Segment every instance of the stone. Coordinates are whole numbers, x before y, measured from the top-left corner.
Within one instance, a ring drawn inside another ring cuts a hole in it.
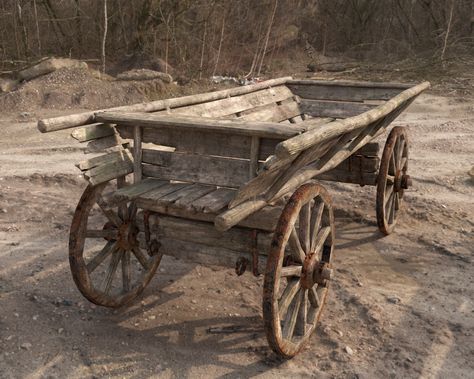
[[[21,349],[28,350],[32,347],[32,344],[28,342],[24,342],[26,343],[22,343],[20,346]]]
[[[397,304],[401,302],[401,299],[398,297],[394,295],[392,296],[387,297],[387,301],[394,304]]]
[[[347,354],[351,355],[355,354],[354,353],[353,349],[348,346],[344,346],[346,347],[344,349]]]

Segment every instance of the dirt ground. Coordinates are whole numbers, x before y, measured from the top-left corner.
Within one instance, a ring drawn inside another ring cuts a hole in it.
[[[328,183],[336,208],[337,229],[336,274],[319,327],[307,348],[291,361],[278,360],[267,346],[261,318],[262,278],[257,279],[249,274],[239,277],[231,270],[186,263],[167,257],[163,259],[155,277],[140,299],[126,309],[112,310],[94,306],[81,297],[71,278],[67,257],[68,230],[75,207],[85,186],[73,164],[85,158],[79,146],[66,131],[44,135],[39,133],[31,119],[59,114],[65,111],[39,109],[26,118],[18,112],[0,114],[1,141],[0,167],[0,378],[209,378],[287,377],[296,378],[472,378],[474,374],[474,273],[472,262],[474,239],[474,183],[467,173],[474,163],[474,101],[423,94],[393,125],[408,125],[410,141],[410,172],[415,184],[408,193],[396,233],[384,238],[377,230],[375,220],[375,188]],[[209,333],[209,327],[237,326],[228,333]]]

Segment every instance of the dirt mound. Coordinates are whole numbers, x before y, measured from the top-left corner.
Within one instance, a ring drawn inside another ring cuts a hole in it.
[[[40,108],[55,109],[81,108],[86,109],[98,109],[146,101],[164,91],[166,86],[161,79],[155,79],[143,81],[125,81],[115,82],[107,75],[101,75],[96,71],[85,68],[63,68],[24,83],[17,90],[0,96],[0,111],[7,112],[36,110]]]

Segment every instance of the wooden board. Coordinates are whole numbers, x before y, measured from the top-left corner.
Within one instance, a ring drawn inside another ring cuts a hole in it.
[[[261,90],[247,94],[241,95],[236,97],[232,97],[179,108],[175,108],[169,111],[171,114],[204,117],[219,118],[228,116],[270,104],[275,104],[292,97],[292,93],[286,86],[280,85],[281,86]]]
[[[352,172],[362,172],[373,173],[378,171],[379,163],[380,161],[378,157],[368,157],[360,155],[352,155],[339,164],[335,169],[336,170]]]
[[[302,100],[300,105],[301,111],[314,117],[323,117],[346,118],[358,115],[376,107],[376,105],[353,102],[336,101],[316,100]]]
[[[299,96],[303,99],[325,100],[346,101],[381,100],[388,100],[399,94],[403,91],[411,87],[410,85],[387,84],[347,82],[302,81],[288,81],[287,86],[291,89],[292,93]]]
[[[80,142],[83,142],[92,140],[103,137],[111,136],[115,134],[115,130],[113,126],[109,124],[95,124],[83,127],[74,129],[70,136],[76,139]]]
[[[214,191],[207,194],[191,203],[191,207],[198,212],[211,213],[218,213],[221,209],[225,208],[235,195],[236,191],[226,188],[219,188]]]
[[[294,118],[302,114],[303,113],[300,109],[299,105],[293,97],[285,101],[283,101],[279,104],[274,103],[261,107],[254,108],[246,112],[242,112],[237,118],[248,121],[255,121],[280,122]]]
[[[125,159],[132,160],[132,156],[130,150],[124,148],[123,150],[112,152],[102,155],[86,160],[84,160],[76,164],[76,167],[83,171],[86,170],[109,163],[115,162],[117,161],[121,161]]]
[[[249,159],[250,155],[252,137],[247,136],[218,134],[210,132],[192,131],[184,131],[166,128],[158,130],[148,128],[144,128],[142,141],[146,143],[153,143],[159,145],[175,147],[176,151],[191,153],[229,157]],[[275,146],[283,139],[278,139],[260,138],[259,160],[264,160],[274,153]],[[132,131],[130,127],[126,126],[116,126],[122,138],[132,138]]]
[[[164,186],[168,182],[161,180],[151,178],[147,178],[139,182],[139,183],[124,187],[119,189],[113,193],[112,198],[117,202],[134,200],[136,198],[160,187]]]
[[[84,172],[84,177],[88,180],[91,185],[97,185],[103,183],[121,176],[124,176],[128,174],[133,172],[133,161],[126,156],[122,159],[118,160],[98,166],[92,168]]]
[[[145,149],[143,149],[143,153],[142,162],[144,163],[142,169],[145,176],[168,180],[175,180],[237,188],[248,180],[249,174],[250,160],[211,156]]]
[[[220,133],[228,135],[237,135],[254,136],[268,138],[289,138],[305,131],[304,127],[279,123],[263,122],[246,122],[235,119],[231,120],[202,118],[198,117],[186,117],[165,115],[156,113],[146,113],[105,112],[96,114],[96,119],[101,122],[106,122],[114,124],[130,126],[137,126],[160,129],[167,128],[179,129],[186,131],[203,131],[215,133]]]
[[[316,176],[315,179],[320,180],[331,181],[345,183],[349,183],[363,185],[376,185],[377,179],[377,172],[362,172],[342,170],[336,168],[327,172]]]

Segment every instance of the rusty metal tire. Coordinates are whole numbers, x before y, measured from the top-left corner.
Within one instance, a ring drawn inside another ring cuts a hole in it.
[[[408,189],[411,185],[411,180],[408,174],[408,143],[406,131],[404,127],[394,127],[390,133],[387,139],[382,155],[377,181],[376,209],[377,221],[378,226],[381,232],[387,235],[393,232],[396,224],[398,215],[401,207],[404,190]]]
[[[134,204],[125,204],[118,207],[117,212],[108,206],[101,194],[110,183],[105,183],[95,186],[87,186],[77,206],[70,229],[69,248],[69,259],[72,275],[77,287],[84,297],[98,305],[115,308],[127,304],[139,295],[151,280],[160,262],[161,258],[155,243],[153,248],[145,250],[140,247],[137,239],[138,231],[136,224],[137,212]],[[86,257],[91,251],[89,245],[98,246],[99,250],[90,258]],[[116,285],[119,270],[121,274],[121,287]],[[95,230],[89,224],[100,225]],[[105,271],[99,272],[101,267]]]
[[[290,358],[296,355],[309,340],[316,327],[326,300],[329,283],[332,275],[332,259],[335,235],[332,201],[328,193],[321,185],[314,183],[307,183],[298,188],[288,201],[281,215],[276,228],[268,257],[264,279],[263,300],[263,314],[265,331],[270,347],[281,357]]]

